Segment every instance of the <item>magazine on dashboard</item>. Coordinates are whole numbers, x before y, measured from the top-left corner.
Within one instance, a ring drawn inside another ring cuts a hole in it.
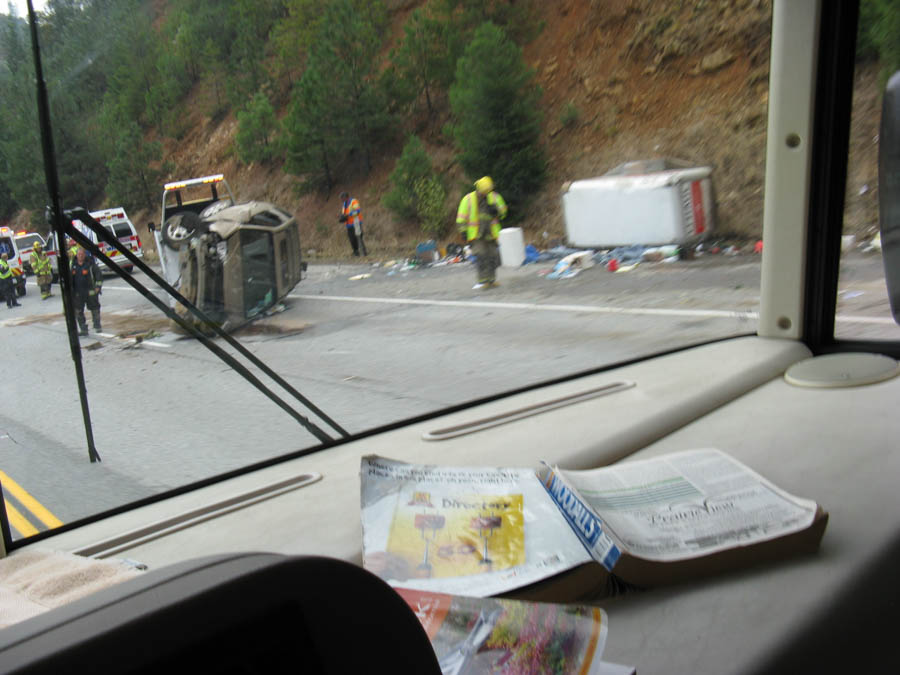
[[[790,495],[733,458],[717,449],[698,449],[586,471],[570,471],[544,465],[538,468],[448,467],[410,464],[376,456],[361,459],[361,503],[364,566],[393,585],[428,591],[481,597],[507,593],[531,599],[568,600],[609,595],[629,586],[648,587],[691,579],[728,569],[816,550],[827,523],[827,514],[815,502]]]
[[[396,587],[398,593],[415,613],[431,641],[443,675],[472,675],[480,673],[548,673],[598,675],[609,671],[610,666],[601,660],[607,636],[607,615],[598,607],[529,602],[505,599],[458,596]]]

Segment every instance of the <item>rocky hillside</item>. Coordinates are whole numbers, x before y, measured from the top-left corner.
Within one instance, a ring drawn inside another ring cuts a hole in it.
[[[560,0],[536,4],[544,29],[524,50],[543,90],[544,138],[550,168],[545,188],[523,219],[526,238],[538,244],[564,236],[559,188],[567,181],[599,175],[625,161],[669,156],[712,167],[717,199],[718,231],[725,237],[750,240],[760,237],[762,225],[771,0],[708,0],[688,3],[665,0]],[[296,178],[285,174],[280,165],[241,165],[231,147],[237,124],[232,114],[216,122],[201,115],[212,93],[198,86],[187,106],[186,132],[179,142],[163,138],[168,158],[176,165],[173,179],[224,171],[241,199],[268,199],[294,211],[302,224],[305,249],[315,249],[317,256],[343,256],[348,248],[337,219],[338,195],[295,195]],[[859,74],[848,199],[853,231],[863,236],[877,223],[876,175],[877,79],[874,70]],[[400,146],[380,157],[372,172],[344,186],[362,200],[370,252],[390,256],[407,253],[421,237],[414,223],[399,223],[379,202],[388,187],[387,178],[400,151]],[[441,117],[416,127],[451,188],[446,210],[449,223],[466,181],[440,128],[447,119],[447,100]],[[393,34],[397,36],[410,10],[422,2],[393,1]],[[134,213],[134,221],[142,227],[158,218],[157,213]]]

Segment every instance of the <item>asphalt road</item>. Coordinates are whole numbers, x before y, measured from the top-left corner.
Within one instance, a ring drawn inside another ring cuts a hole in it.
[[[500,288],[473,292],[474,270],[468,265],[405,269],[403,265],[310,265],[308,276],[287,299],[284,310],[254,323],[235,334],[244,346],[282,375],[291,385],[352,433],[567,374],[724,336],[755,332],[759,290],[759,257],[718,257],[671,264],[653,264],[614,274],[596,266],[568,279],[547,279],[553,262],[500,270]],[[4,354],[4,404],[0,410],[0,476],[16,537],[70,522],[167,490],[317,443],[305,428],[246,382],[195,340],[177,335],[153,306],[119,279],[107,278],[102,296],[104,332],[80,340],[96,448],[103,462],[90,464],[70,349],[58,294],[43,302],[31,281],[22,308],[0,309],[0,346]],[[890,320],[879,259],[858,255],[847,259],[841,283],[838,330],[860,337],[900,337]],[[321,420],[311,417],[322,428],[334,434]]]

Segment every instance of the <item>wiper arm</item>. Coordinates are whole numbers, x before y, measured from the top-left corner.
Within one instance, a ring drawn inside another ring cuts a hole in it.
[[[51,129],[46,87],[44,80],[38,38],[36,17],[31,0],[27,0],[27,4],[35,70],[38,112],[41,135],[41,142],[47,186],[54,216],[53,227],[56,232],[58,242],[61,229],[59,202],[59,182]],[[95,447],[84,378],[80,344],[76,335],[74,310],[70,293],[71,287],[68,260],[65,256],[61,256],[58,263],[64,310],[68,331],[71,354],[75,366],[90,462],[97,462],[101,459]]]

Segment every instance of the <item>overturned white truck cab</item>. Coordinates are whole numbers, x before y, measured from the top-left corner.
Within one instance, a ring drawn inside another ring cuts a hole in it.
[[[223,330],[232,330],[263,314],[281,302],[301,279],[306,264],[302,262],[298,224],[292,215],[269,202],[253,201],[238,203],[222,174],[167,183],[164,188],[160,227],[153,230],[165,279]],[[186,319],[193,315],[178,303],[175,310]]]

